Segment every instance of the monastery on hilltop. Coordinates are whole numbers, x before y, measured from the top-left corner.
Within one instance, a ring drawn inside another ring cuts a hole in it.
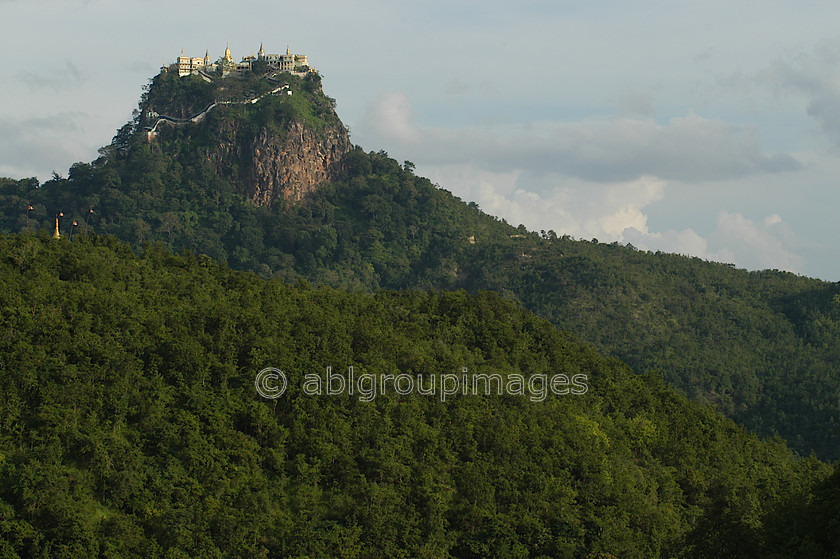
[[[285,54],[266,54],[262,44],[256,56],[252,54],[242,58],[240,62],[234,62],[229,46],[226,47],[224,56],[212,64],[208,49],[204,57],[189,57],[182,54],[177,58],[177,62],[168,66],[164,65],[161,71],[177,71],[180,77],[196,73],[204,73],[215,72],[220,69],[223,76],[233,73],[239,73],[251,70],[254,62],[265,61],[269,69],[289,72],[300,76],[316,70],[309,67],[308,60],[306,55],[290,53],[288,46]]]

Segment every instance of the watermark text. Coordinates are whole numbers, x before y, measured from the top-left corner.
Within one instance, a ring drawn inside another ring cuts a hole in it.
[[[463,367],[460,373],[428,374],[378,374],[366,373],[358,374],[351,365],[345,372],[336,372],[328,366],[323,374],[305,373],[301,386],[302,392],[308,396],[330,396],[347,395],[357,397],[360,401],[369,402],[380,396],[391,394],[406,396],[411,394],[439,398],[441,402],[460,396],[514,395],[527,397],[533,402],[542,402],[549,396],[583,395],[589,390],[588,375],[584,374],[537,374],[527,375],[512,373],[503,375],[499,373],[474,373]],[[254,384],[259,395],[268,399],[276,399],[284,394],[289,384],[286,375],[280,369],[269,367],[258,372]]]

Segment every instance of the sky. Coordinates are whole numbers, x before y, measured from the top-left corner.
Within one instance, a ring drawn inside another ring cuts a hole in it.
[[[235,59],[256,52],[262,42],[267,53],[304,53],[323,76],[324,92],[337,99],[338,115],[350,129],[352,143],[415,163],[417,173],[489,213],[534,230],[695,256],[753,270],[777,269],[840,282],[840,221],[834,216],[840,204],[840,4],[835,2],[657,1],[481,0],[407,2],[315,0],[300,3],[136,0],[0,0],[0,47],[7,60],[0,83],[0,177],[49,179],[54,171],[65,176],[72,162],[93,160],[135,109],[145,83],[179,55],[221,57],[228,43]]]

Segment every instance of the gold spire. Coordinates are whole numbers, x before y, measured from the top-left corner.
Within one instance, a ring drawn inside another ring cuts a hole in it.
[[[260,48],[258,52],[258,54],[260,58],[264,57],[265,53],[263,46],[263,43],[261,42]]]
[[[56,239],[60,239],[59,226],[59,219],[60,218],[56,217],[55,222],[55,231],[52,237]]]
[[[232,58],[231,53],[229,47],[229,43],[227,47],[226,45],[225,56],[225,60],[228,61],[232,61]]]
[[[289,55],[290,53],[289,45],[287,45],[287,49],[286,54]]]

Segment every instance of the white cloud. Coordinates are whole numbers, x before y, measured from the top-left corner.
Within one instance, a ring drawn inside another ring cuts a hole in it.
[[[709,241],[690,228],[679,231],[671,229],[664,232],[648,233],[633,229],[624,230],[624,240],[642,250],[661,251],[699,257],[709,260],[732,263],[736,260],[735,255],[730,250],[723,248],[716,251],[710,250]]]
[[[542,179],[554,185],[541,187],[547,194],[540,194],[524,187],[523,182],[528,183],[527,175],[520,172],[491,172],[468,165],[448,165],[437,167],[423,167],[418,169],[438,183],[454,190],[460,196],[476,202],[485,212],[503,217],[514,225],[523,224],[531,230],[553,230],[559,234],[567,234],[580,238],[593,238],[623,241],[623,233],[629,228],[647,232],[647,217],[641,209],[650,204],[663,198],[666,182],[652,177],[643,177],[634,181],[602,184],[554,175]]]
[[[781,241],[784,252],[806,255],[810,274],[840,280],[840,253],[834,244],[840,158],[824,152],[840,144],[840,87],[838,83],[837,3],[796,4],[774,0],[762,4],[760,14],[745,0],[712,0],[703,4],[648,2],[491,2],[349,3],[332,0],[242,7],[262,14],[247,26],[232,26],[218,16],[230,7],[212,0],[198,13],[185,3],[110,1],[1,1],[7,25],[0,44],[6,52],[21,52],[29,67],[12,69],[3,85],[4,103],[0,113],[0,173],[19,177],[65,170],[75,160],[89,161],[128,118],[147,79],[180,52],[219,55],[228,41],[237,57],[256,49],[262,40],[269,51],[300,50],[325,74],[324,91],[338,99],[339,113],[354,130],[353,141],[373,150],[386,149],[399,160],[411,159],[422,174],[438,173],[441,185],[497,214],[536,229],[565,229],[580,237],[623,240],[656,248],[763,266],[744,246],[726,252],[725,235],[712,236],[716,229],[731,230],[732,215],[742,215],[759,232]],[[75,112],[91,114],[73,131],[18,126],[25,117]],[[149,27],[133,24],[163,10],[170,16]],[[803,240],[798,244],[781,234],[789,224]],[[277,27],[276,21],[315,21],[320,24]],[[375,99],[379,91],[410,91],[410,96],[391,94]],[[721,208],[731,217],[717,225]],[[827,46],[809,47],[827,37]]]
[[[372,131],[383,137],[409,144],[413,144],[419,140],[419,132],[412,124],[412,109],[408,98],[403,94],[382,94],[376,103],[370,107],[365,119]]]
[[[530,230],[553,230],[558,234],[584,239],[596,238],[600,241],[630,243],[642,250],[661,251],[695,256],[713,261],[726,262],[753,269],[770,268],[799,271],[804,262],[787,247],[795,241],[779,215],[773,214],[756,224],[737,213],[720,212],[716,230],[706,237],[689,228],[659,232],[650,230],[645,207],[664,200],[667,182],[653,177],[645,177],[632,181],[618,183],[599,183],[555,176],[554,188],[542,188],[549,193],[543,195],[524,189],[521,184],[527,177],[521,172],[493,173],[462,164],[419,169],[434,181],[453,189],[458,195],[474,201],[486,212],[503,217],[514,225],[523,224]]]
[[[710,236],[710,242],[724,246],[733,251],[737,265],[753,269],[778,269],[799,272],[804,264],[803,258],[792,251],[790,245],[797,243],[795,236],[779,215],[775,214],[766,217],[759,223],[746,218],[741,214],[722,211],[718,215],[716,231]]]
[[[517,126],[493,126],[450,129],[439,127],[422,127],[416,124],[411,103],[404,93],[382,94],[354,127],[354,137],[372,145],[386,145],[421,164],[442,165],[469,162],[481,168],[494,171],[526,170],[531,173],[553,173],[598,182],[626,182],[652,175],[667,180],[701,181],[797,170],[801,165],[788,154],[767,154],[762,149],[754,129],[730,125],[718,119],[707,119],[690,112],[686,117],[671,118],[667,124],[658,124],[652,119],[617,118],[572,123],[540,122]]]
[[[747,269],[776,269],[800,273],[805,263],[804,259],[794,251],[798,248],[799,242],[789,227],[778,214],[772,214],[757,222],[746,218],[740,213],[721,210],[717,216],[716,229],[705,238],[690,229],[680,231],[670,230],[663,233],[648,233],[636,230],[628,230],[624,232],[624,239],[641,249],[658,250],[696,256],[709,260],[731,263]]]
[[[736,182],[746,175],[761,176],[800,168],[792,156],[764,154],[753,129],[731,125],[719,119],[705,119],[693,113],[657,125],[654,121],[623,118],[572,123],[537,123],[522,127],[489,126],[454,129],[417,126],[414,111],[405,93],[382,94],[353,129],[375,145],[384,145],[417,163],[418,171],[465,199],[475,201],[485,211],[534,230],[550,230],[580,238],[631,243],[641,249],[681,253],[750,268],[775,268],[799,272],[804,262],[791,248],[797,244],[787,224],[775,212],[756,223],[735,212],[720,211],[715,229],[705,236],[690,227],[657,231],[650,229],[646,208],[664,200],[671,179],[703,188],[699,183],[712,180]]]

